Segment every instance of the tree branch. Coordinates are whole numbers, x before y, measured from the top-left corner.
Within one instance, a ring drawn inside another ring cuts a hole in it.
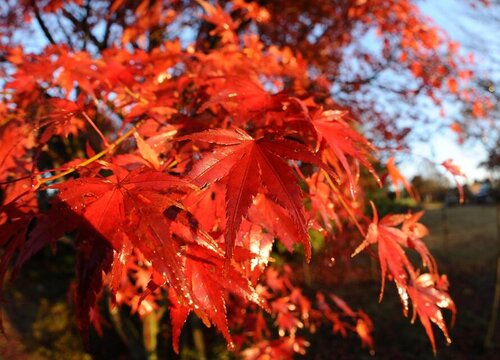
[[[40,12],[36,3],[36,0],[32,0],[31,3],[34,10],[35,16],[36,19],[46,38],[52,45],[56,45],[56,43],[49,30],[43,20],[41,16]]]
[[[94,45],[98,47],[100,49],[102,45],[101,44],[101,43],[95,36],[91,31],[87,23],[83,22],[78,19],[71,13],[67,10],[63,8],[62,11],[63,15],[70,21],[72,22],[74,26],[84,34],[86,38],[90,39]]]
[[[107,21],[105,31],[103,38],[103,39],[101,42],[100,50],[102,50],[106,48],[109,39],[111,27],[113,23],[112,19],[111,18]]]
[[[64,26],[61,21],[61,19],[58,15],[57,20],[57,22],[62,32],[63,33],[67,43],[71,49],[72,50],[74,50],[74,45],[70,35],[67,31],[67,30]]]

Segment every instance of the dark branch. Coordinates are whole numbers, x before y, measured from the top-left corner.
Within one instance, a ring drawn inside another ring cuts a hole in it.
[[[98,47],[100,49],[102,45],[101,44],[101,43],[95,36],[91,31],[88,25],[88,23],[84,22],[83,22],[78,19],[71,13],[67,10],[63,8],[62,11],[63,15],[70,21],[72,22],[76,29],[80,31],[84,34],[86,38],[90,39],[94,45]]]
[[[58,15],[57,20],[58,25],[61,29],[62,33],[63,33],[67,43],[72,50],[74,50],[74,45],[70,35],[67,31],[66,27],[62,24],[61,19]]]
[[[102,50],[106,48],[109,39],[111,27],[113,23],[113,22],[111,19],[107,21],[107,22],[103,39],[101,42],[100,50]]]
[[[35,0],[32,0],[32,6],[34,10],[35,16],[36,19],[44,34],[47,39],[52,45],[56,45],[56,43],[49,30],[43,20]]]
[[[122,10],[120,9],[116,12],[112,14],[111,13],[110,9],[111,9],[112,4],[111,1],[109,5],[106,13],[110,14],[107,21],[105,30],[103,38],[101,42],[100,50],[101,50],[105,49],[108,45],[109,38],[111,33],[111,27],[113,24],[115,19],[120,15],[121,15]]]

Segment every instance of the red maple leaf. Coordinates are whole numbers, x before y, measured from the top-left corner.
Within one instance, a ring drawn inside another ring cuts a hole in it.
[[[453,177],[456,185],[459,192],[459,199],[460,203],[463,203],[465,198],[464,196],[464,192],[463,187],[458,181],[458,177],[466,178],[466,176],[459,167],[455,164],[454,164],[452,159],[448,159],[441,164]]]
[[[344,169],[351,184],[353,187],[355,182],[347,156],[359,162],[370,171],[377,181],[380,182],[376,173],[369,161],[370,152],[375,151],[373,147],[361,134],[354,130],[352,126],[343,119],[347,115],[347,111],[332,110],[324,111],[318,110],[311,116],[311,120],[317,135],[318,141],[322,142],[323,138]]]
[[[418,200],[419,196],[413,187],[408,181],[401,173],[395,164],[395,157],[390,157],[387,161],[386,166],[389,175],[391,179],[394,186],[397,197],[401,196],[400,195],[400,185],[402,184],[409,195],[413,198]]]
[[[404,292],[408,280],[415,277],[415,271],[413,266],[406,256],[403,248],[407,243],[407,235],[401,230],[395,227],[403,222],[405,218],[404,215],[388,215],[379,222],[377,211],[373,203],[371,203],[373,211],[373,220],[368,229],[367,235],[364,240],[358,247],[353,254],[353,257],[371,244],[378,244],[378,253],[381,269],[381,284],[380,301],[382,298],[385,285],[385,278],[389,272],[392,276],[400,292]],[[402,297],[405,312],[408,306],[406,298]]]
[[[230,259],[234,247],[234,243],[243,217],[247,215],[253,199],[263,188],[270,198],[284,208],[293,222],[295,229],[299,234],[299,240],[305,246],[306,258],[310,258],[310,245],[307,230],[307,224],[303,209],[302,198],[302,193],[291,167],[286,163],[287,159],[301,160],[324,168],[323,163],[304,145],[290,140],[282,139],[255,139],[240,129],[231,130],[217,129],[191,135],[185,138],[221,145],[211,153],[205,155],[202,160],[196,163],[189,175],[190,180],[198,186],[204,186],[213,182],[223,180],[226,188],[226,226],[225,230],[226,256]]]
[[[413,307],[413,322],[418,314],[418,316],[431,342],[434,353],[436,353],[436,346],[431,324],[432,323],[436,324],[445,336],[448,343],[451,343],[451,341],[441,309],[447,309],[451,311],[453,317],[451,323],[453,324],[456,311],[455,304],[447,292],[448,282],[445,275],[441,276],[429,274],[426,273],[418,276],[413,285],[407,287],[408,294],[412,301]]]
[[[422,216],[422,212],[412,215],[388,215],[379,222],[377,212],[372,202],[374,217],[364,241],[355,251],[354,256],[370,244],[377,243],[381,270],[382,282],[381,297],[383,293],[385,278],[389,274],[397,286],[399,295],[403,305],[404,315],[408,315],[409,300],[413,306],[413,322],[418,315],[435,351],[435,341],[431,326],[431,322],[436,324],[442,331],[448,342],[451,342],[443,316],[440,308],[445,308],[452,311],[453,317],[456,311],[454,303],[447,292],[448,284],[446,276],[440,276],[437,272],[435,261],[421,240],[427,233],[427,229],[417,221]],[[405,255],[404,247],[411,247],[419,252],[425,264],[431,272],[420,275]],[[402,229],[395,228],[402,223]]]

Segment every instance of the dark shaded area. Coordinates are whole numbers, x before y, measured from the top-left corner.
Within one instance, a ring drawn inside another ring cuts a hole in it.
[[[344,285],[334,292],[341,296],[354,308],[361,308],[371,316],[375,326],[374,338],[376,346],[376,356],[370,356],[367,350],[361,349],[360,342],[354,335],[347,339],[332,335],[331,329],[325,328],[317,332],[322,335],[314,338],[307,358],[312,359],[436,359],[498,359],[499,348],[485,349],[484,343],[491,312],[491,308],[494,295],[497,253],[499,246],[496,227],[496,206],[468,206],[450,209],[438,209],[428,210],[422,221],[432,230],[427,242],[440,266],[440,271],[448,275],[450,282],[450,292],[457,306],[458,311],[455,325],[450,331],[453,342],[449,347],[438,329],[434,327],[437,345],[437,356],[433,357],[432,348],[418,319],[413,325],[402,314],[400,301],[393,283],[387,283],[382,304],[377,304],[380,287],[379,282],[373,281]],[[500,329],[497,324],[493,344],[500,344]],[[442,218],[444,210],[447,216]]]
[[[450,291],[457,305],[458,312],[455,326],[451,330],[452,344],[447,347],[443,336],[435,329],[438,352],[435,358],[424,330],[418,322],[413,325],[403,316],[400,302],[393,283],[388,283],[382,303],[377,303],[380,287],[377,269],[367,269],[366,258],[353,259],[354,266],[362,266],[367,273],[361,282],[351,281],[341,286],[318,285],[314,265],[310,269],[315,288],[334,292],[345,299],[353,309],[360,308],[369,314],[375,325],[374,337],[376,346],[376,356],[370,356],[368,350],[361,348],[359,339],[353,335],[345,339],[332,333],[331,328],[325,326],[319,329],[312,337],[307,359],[497,359],[499,348],[485,349],[484,342],[490,316],[494,290],[498,241],[495,206],[466,206],[456,208],[428,210],[422,221],[432,230],[427,242],[436,257],[442,272],[448,275],[451,285]],[[100,337],[92,330],[90,340],[89,354],[84,351],[81,338],[75,325],[72,300],[67,295],[68,287],[74,277],[74,256],[72,246],[64,241],[58,246],[58,253],[54,256],[48,248],[29,261],[15,282],[7,288],[4,312],[9,340],[0,339],[0,351],[5,359],[140,359],[145,357],[140,338],[141,325],[138,320],[128,315],[128,309],[121,309],[122,326],[129,339],[129,343],[125,345],[117,334],[109,313],[104,306],[102,312],[105,319],[104,336]],[[197,359],[195,334],[202,332],[208,358],[231,357],[220,335],[213,329],[207,329],[194,317],[190,317],[181,335],[181,359]],[[170,344],[170,329],[167,314],[161,318],[158,350],[160,358],[178,358],[172,352]],[[500,330],[497,326],[493,343],[500,343]],[[335,264],[330,271],[341,271]]]

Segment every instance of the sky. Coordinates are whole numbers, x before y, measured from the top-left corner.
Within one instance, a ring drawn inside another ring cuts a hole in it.
[[[472,8],[466,0],[428,0],[419,2],[420,8],[424,14],[432,18],[437,25],[446,31],[451,38],[461,44],[461,51],[474,53],[479,74],[486,74],[500,85],[500,5],[495,5],[485,8],[480,5],[476,8]],[[427,158],[436,163],[440,163],[451,157],[467,176],[466,182],[470,183],[478,179],[482,179],[489,176],[487,170],[479,166],[479,162],[486,160],[487,154],[484,144],[479,140],[469,141],[461,145],[457,141],[457,136],[450,130],[444,130],[432,136],[428,141],[422,142],[415,141],[411,144],[414,155],[401,164],[401,171],[409,178],[417,174],[425,173],[426,167],[429,163],[421,158]],[[436,109],[428,109],[431,116],[440,117]],[[451,113],[455,110],[453,104],[448,104],[448,109]]]

